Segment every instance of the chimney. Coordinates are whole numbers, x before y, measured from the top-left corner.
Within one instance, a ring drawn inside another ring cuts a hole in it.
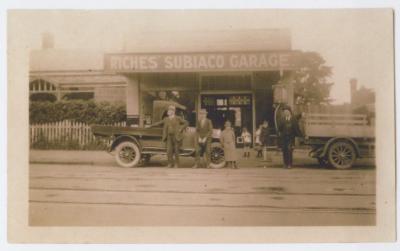
[[[352,104],[355,100],[354,99],[354,96],[357,90],[357,79],[355,78],[351,78],[349,82],[350,82],[350,88],[351,102]]]
[[[46,33],[42,33],[42,49],[44,50],[46,49],[50,49],[54,48],[54,38],[53,34],[49,32],[44,32]]]

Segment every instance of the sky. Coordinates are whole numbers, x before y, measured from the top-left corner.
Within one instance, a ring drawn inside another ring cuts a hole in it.
[[[86,49],[109,52],[120,51],[124,41],[134,39],[144,32],[159,32],[194,31],[199,30],[203,31],[257,29],[287,29],[291,30],[292,50],[315,51],[320,53],[325,60],[327,65],[332,67],[333,74],[330,80],[334,83],[331,92],[331,97],[335,103],[350,102],[349,78],[357,78],[359,85],[374,89],[378,88],[382,74],[387,74],[387,69],[384,68],[393,53],[392,36],[392,12],[388,10],[374,10],[283,10],[209,11],[186,11],[182,10],[170,11],[94,11],[90,12],[68,11],[32,11],[23,13],[28,17],[29,22],[24,23],[26,32],[22,34],[30,43],[31,49],[39,49],[41,45],[41,33],[46,32],[53,33],[55,40],[55,48],[64,49]]]

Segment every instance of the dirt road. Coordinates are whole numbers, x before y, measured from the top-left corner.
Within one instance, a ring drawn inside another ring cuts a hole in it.
[[[267,168],[215,169],[193,169],[189,168],[171,169],[159,167],[123,169],[114,166],[80,165],[30,164],[30,204],[29,217],[31,225],[59,226],[156,226],[287,226],[366,225],[375,225],[375,168],[358,166],[355,170],[333,170],[299,166],[289,171],[277,166],[271,166]]]

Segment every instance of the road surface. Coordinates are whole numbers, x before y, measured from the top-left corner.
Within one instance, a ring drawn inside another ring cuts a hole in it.
[[[233,169],[195,169],[189,168],[169,169],[162,167],[132,168],[128,169],[107,165],[51,164],[30,164],[30,201],[29,217],[30,225],[41,226],[312,226],[345,225],[375,225],[375,168],[360,166],[353,170],[340,170],[322,169],[315,166],[298,166],[289,170],[276,166]]]

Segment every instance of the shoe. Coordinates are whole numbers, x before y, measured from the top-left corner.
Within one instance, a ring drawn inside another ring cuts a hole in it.
[[[289,164],[289,166],[287,166],[287,169],[291,169],[292,168]]]
[[[180,167],[176,164],[175,163],[174,168],[178,168]]]
[[[196,164],[191,167],[195,169],[199,167],[198,164]]]
[[[170,163],[169,165],[168,163],[167,168],[172,168],[173,167]]]

